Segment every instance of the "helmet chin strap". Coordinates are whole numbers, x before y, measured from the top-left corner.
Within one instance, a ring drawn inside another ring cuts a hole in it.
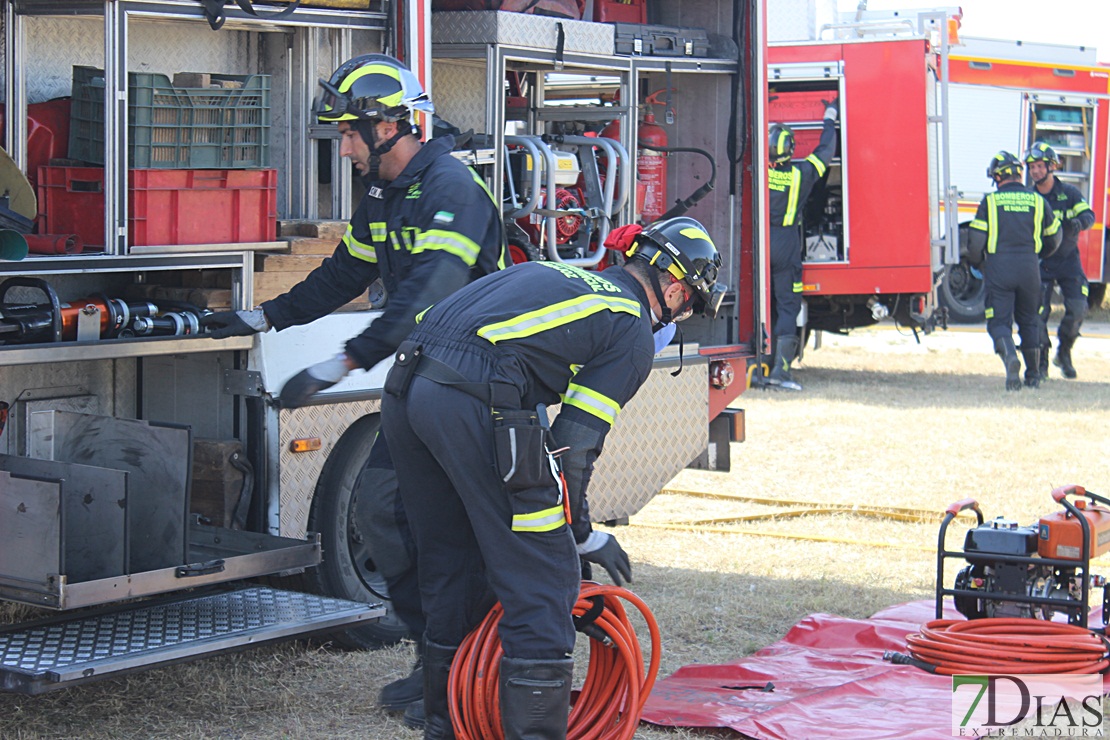
[[[380,179],[380,167],[381,157],[390,152],[400,140],[411,133],[420,136],[420,127],[411,124],[403,125],[399,120],[396,133],[387,140],[383,141],[378,138],[376,126],[378,121],[359,121],[359,133],[370,148],[370,153],[368,164],[367,180],[374,181]],[[369,140],[367,140],[367,131],[369,131]]]
[[[650,273],[651,284],[661,311],[661,315],[658,322],[652,328],[653,333],[663,326],[667,324],[671,323],[673,317],[670,308],[666,302],[660,280],[662,273],[657,270],[652,270]]]

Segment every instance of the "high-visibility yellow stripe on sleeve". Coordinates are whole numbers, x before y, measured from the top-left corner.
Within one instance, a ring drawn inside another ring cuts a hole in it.
[[[804,282],[794,282],[792,285],[792,292],[797,293],[804,292]]]
[[[969,224],[969,228],[970,228],[986,232],[988,229],[988,222],[981,219],[973,219]]]
[[[1065,213],[1065,217],[1070,219],[1079,215],[1080,213],[1091,210],[1089,205],[1084,201],[1079,201],[1072,209],[1068,209]]]
[[[823,176],[826,170],[825,164],[817,157],[813,154],[810,154],[805,161],[810,162],[816,169],[818,177]]]
[[[371,263],[377,263],[377,257],[375,248],[371,245],[358,241],[353,235],[352,230],[349,224],[347,230],[343,237],[342,241],[346,246],[349,253],[356,258]]]
[[[586,318],[598,312],[606,310],[618,313],[627,313],[639,318],[642,308],[638,300],[593,294],[587,294],[523,314],[507,320],[482,327],[477,331],[477,335],[494,344],[500,341],[531,336]]]
[[[544,532],[551,531],[565,525],[566,521],[563,505],[553,507],[528,514],[514,514],[512,518],[511,529],[518,532]]]
[[[563,403],[580,409],[604,421],[611,426],[621,409],[620,405],[603,394],[581,385],[570,383],[563,399]]]
[[[458,232],[433,229],[419,233],[412,248],[412,254],[417,254],[427,251],[445,251],[460,258],[469,267],[474,266],[481,250],[480,245]]]

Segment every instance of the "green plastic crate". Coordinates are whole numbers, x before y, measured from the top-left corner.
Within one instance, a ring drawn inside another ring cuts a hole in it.
[[[153,73],[128,73],[129,166],[133,168],[199,169],[264,168],[270,165],[270,75],[211,75],[212,82],[234,82],[242,85],[232,88],[175,88],[165,75]],[[69,158],[94,164],[104,164],[104,72],[93,67],[73,66]]]

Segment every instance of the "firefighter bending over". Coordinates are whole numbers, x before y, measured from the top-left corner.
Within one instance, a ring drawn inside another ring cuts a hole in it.
[[[499,270],[508,264],[498,208],[478,175],[450,155],[455,140],[447,135],[421,145],[415,112],[433,113],[432,103],[411,71],[390,56],[376,54],[357,56],[340,66],[328,81],[320,80],[323,92],[313,108],[319,121],[338,124],[341,154],[350,160],[368,188],[333,255],[286,293],[249,311],[215,313],[202,319],[212,338],[223,338],[306,324],[330,313],[364,293],[380,277],[390,298],[383,312],[364,332],[346,342],[345,352],[301,371],[286,382],[279,395],[283,408],[303,407],[315,393],[333,386],[355,368],[370,368],[393,353],[415,324],[416,314],[474,279]],[[377,436],[350,505],[355,533],[370,549],[376,567],[387,582],[394,610],[415,638],[424,633],[412,541],[400,502],[388,448],[382,434]],[[380,701],[387,709],[410,709],[413,724],[419,724],[422,681],[418,665],[411,676],[384,687]],[[348,552],[347,535],[339,526],[321,526],[325,553]],[[331,595],[365,599],[351,574],[349,586],[337,575],[327,587]]]
[[[774,353],[773,366],[767,379],[770,384],[792,390],[801,390],[801,385],[791,376],[790,367],[800,348],[797,326],[802,300],[802,231],[801,214],[814,186],[825,174],[836,148],[836,122],[838,115],[838,104],[835,100],[826,106],[822,133],[817,148],[797,166],[790,161],[796,144],[791,128],[781,124],[772,124],[769,131],[769,168],[768,172],[769,194],[772,300]]]
[[[1054,254],[1042,258],[1040,264],[1041,290],[1041,340],[1040,373],[1041,379],[1048,379],[1048,355],[1050,347],[1048,324],[1054,287],[1059,285],[1064,301],[1065,314],[1059,325],[1057,334],[1058,344],[1053,364],[1060,368],[1064,378],[1073,379],[1078,377],[1071,359],[1071,350],[1078,336],[1087,308],[1088,283],[1081,264],[1078,248],[1079,232],[1091,227],[1095,220],[1094,213],[1077,188],[1061,180],[1053,174],[1060,166],[1060,160],[1054,149],[1043,142],[1037,141],[1031,146],[1025,157],[1029,175],[1039,192],[1046,197],[1062,223],[1062,237],[1060,247]]]
[[[1022,183],[1023,163],[1012,153],[1001,151],[988,164],[987,176],[995,182],[998,190],[984,197],[970,226],[968,249],[968,260],[975,266],[982,265],[986,287],[986,308],[987,330],[1006,369],[1006,390],[1016,391],[1022,388],[1021,365],[1012,336],[1012,326],[1016,319],[1021,340],[1021,351],[1025,364],[1024,385],[1037,388],[1040,380],[1039,360],[1041,323],[1038,314],[1040,302],[1040,274],[1038,260],[1052,254],[1060,244],[1060,220],[1045,197]]]
[[[725,290],[716,280],[721,261],[713,242],[698,221],[682,217],[655,223],[636,237],[627,263],[594,273],[556,262],[526,262],[477,281],[427,310],[399,350],[383,394],[383,423],[393,451],[403,501],[418,547],[420,587],[428,623],[424,647],[426,739],[453,738],[447,691],[449,670],[458,646],[498,600],[505,610],[498,629],[504,652],[500,667],[500,711],[506,740],[566,738],[576,632],[570,614],[578,596],[582,560],[602,566],[617,585],[632,579],[629,558],[611,534],[591,529],[586,492],[594,462],[618,413],[649,376],[654,350],[653,332],[696,311],[715,314]],[[546,405],[561,402],[561,412],[548,430]],[[560,450],[564,491],[550,450]]]

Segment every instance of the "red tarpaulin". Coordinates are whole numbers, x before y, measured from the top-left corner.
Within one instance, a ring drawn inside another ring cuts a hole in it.
[[[797,740],[801,738],[828,740],[931,740],[951,737],[951,677],[930,674],[916,667],[895,665],[881,659],[885,650],[907,653],[905,637],[936,616],[933,600],[894,606],[862,621],[825,614],[810,615],[793,627],[783,639],[736,663],[717,665],[688,665],[656,683],[641,718],[651,724],[697,728],[729,728],[758,740]],[[1101,624],[1100,610],[1092,609],[1090,624]],[[944,618],[963,618],[948,606]]]

